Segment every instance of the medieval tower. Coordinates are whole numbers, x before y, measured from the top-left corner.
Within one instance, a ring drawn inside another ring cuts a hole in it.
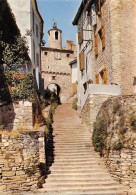
[[[42,77],[44,80],[44,89],[46,89],[55,90],[60,97],[60,99],[62,103],[67,102],[68,98],[70,97],[72,93],[71,86],[72,86],[71,79],[71,68],[69,64],[70,62],[76,58],[76,45],[73,44],[73,41],[67,40],[66,41],[66,47],[62,47],[62,30],[58,29],[56,24],[54,22],[53,28],[48,31],[49,39],[49,47],[42,46],[42,51],[41,58],[42,62]]]

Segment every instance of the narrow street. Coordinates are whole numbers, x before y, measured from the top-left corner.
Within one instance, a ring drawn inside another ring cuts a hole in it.
[[[91,135],[88,129],[81,123],[81,119],[79,117],[79,112],[72,109],[72,104],[64,104],[57,107],[54,117],[53,129],[53,153],[54,159],[53,163],[48,163],[51,165],[49,168],[48,174],[42,189],[39,190],[39,192],[51,194],[91,194],[95,195],[100,194],[110,194],[121,195],[127,194],[122,191],[126,189],[115,181],[113,179],[110,175],[98,153],[95,152],[91,143]]]

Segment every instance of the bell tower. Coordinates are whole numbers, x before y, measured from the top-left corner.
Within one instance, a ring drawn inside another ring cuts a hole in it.
[[[54,29],[50,29],[48,32],[49,36],[49,47],[54,48],[56,48],[61,49],[62,47],[62,40],[61,35],[62,31],[58,29],[56,23],[54,23],[53,28]]]

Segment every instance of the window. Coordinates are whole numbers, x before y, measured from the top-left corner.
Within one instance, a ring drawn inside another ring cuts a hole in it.
[[[38,66],[39,64],[39,54],[36,54],[37,64]]]
[[[102,69],[102,71],[98,74],[96,74],[96,84],[105,84],[106,86],[107,82],[107,77],[106,68]]]
[[[36,35],[38,38],[38,25],[36,23]]]
[[[102,43],[102,49],[106,48],[105,47],[105,38],[104,25],[103,25],[101,29],[101,33]]]
[[[52,80],[56,80],[56,76],[52,76]]]
[[[58,31],[56,31],[55,34],[55,40],[58,40]]]
[[[98,34],[96,32],[95,37],[95,56],[98,56]]]
[[[99,84],[99,74],[96,74],[96,84]]]
[[[84,95],[86,92],[87,88],[87,84],[86,81],[83,85],[84,89]]]
[[[34,17],[34,10],[33,13],[33,33],[34,31],[34,26],[35,22]]]
[[[84,70],[84,52],[80,52],[79,57],[80,69],[80,71]]]
[[[55,53],[54,56],[55,59],[60,60],[61,58],[61,53]]]
[[[82,29],[78,31],[78,44],[81,44],[83,41],[83,29]]]
[[[67,54],[67,58],[69,58],[70,54]]]
[[[91,8],[92,13],[91,11],[92,22],[92,26],[95,26],[96,24],[96,9],[95,4],[92,4],[92,10]]]
[[[44,52],[45,55],[47,55],[47,52]]]
[[[34,65],[35,63],[35,44],[33,40],[33,53]]]
[[[104,26],[104,24],[98,32],[101,42],[102,49],[106,48],[105,47],[105,37]]]

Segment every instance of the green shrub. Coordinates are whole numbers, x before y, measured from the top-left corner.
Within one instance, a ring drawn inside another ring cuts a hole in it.
[[[121,106],[121,105],[117,100],[113,105],[113,112],[114,114],[118,112],[116,111],[120,111],[119,110]]]
[[[10,71],[5,73],[5,80],[4,84],[5,82],[10,88],[11,89],[7,92],[10,93],[11,99],[12,101],[21,100],[27,100],[31,102],[34,100],[34,79],[32,74],[31,73],[23,74],[18,73],[13,71]]]
[[[78,100],[79,99],[75,98],[72,103],[72,108],[76,110],[77,110],[77,104]]]
[[[131,113],[130,120],[130,124],[133,131],[136,131],[136,114],[134,112],[132,115]]]
[[[102,117],[98,117],[96,120],[96,122],[94,124],[93,130],[93,134],[92,139],[95,150],[95,151],[100,152],[100,155],[102,155],[102,150],[105,148],[107,144],[106,145],[107,131],[107,124],[106,120]]]
[[[116,140],[118,141],[114,142],[113,147],[114,150],[121,150],[123,146],[122,142],[120,141],[122,140]]]

